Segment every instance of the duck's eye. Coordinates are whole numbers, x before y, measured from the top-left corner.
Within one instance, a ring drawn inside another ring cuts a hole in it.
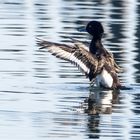
[[[90,28],[93,26],[89,25],[89,29]]]

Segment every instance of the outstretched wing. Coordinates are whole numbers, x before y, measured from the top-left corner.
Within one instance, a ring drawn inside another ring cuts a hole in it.
[[[97,71],[98,66],[98,62],[97,58],[93,55],[79,43],[75,44],[75,41],[74,44],[75,45],[71,46],[63,44],[55,43],[44,40],[37,39],[37,43],[40,47],[40,49],[45,49],[46,47],[48,51],[57,57],[58,57],[65,60],[69,61],[75,64],[89,77],[92,71],[92,75],[94,75]]]
[[[82,42],[78,40],[71,38],[72,42],[72,44],[73,42],[75,46],[82,48],[88,51],[89,51],[89,43],[87,42]]]

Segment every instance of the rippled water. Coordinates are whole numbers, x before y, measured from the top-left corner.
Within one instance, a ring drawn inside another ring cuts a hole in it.
[[[113,1],[103,0],[99,1],[87,0],[38,0],[0,0],[0,7],[0,80],[0,139],[5,140],[11,140],[28,139],[32,140],[55,139],[90,139],[113,140],[126,140],[130,139],[135,140],[140,140],[140,58],[139,54],[140,50],[140,2],[137,0],[119,0]],[[51,41],[71,43],[69,37],[73,37],[82,41],[89,41],[90,39],[87,33],[79,33],[76,29],[91,20],[98,20],[102,22],[105,28],[105,36],[103,40],[106,48],[113,52],[118,64],[126,71],[119,75],[122,83],[131,89],[118,91],[104,91],[96,89],[90,89],[89,83],[85,76],[79,72],[79,70],[72,65],[66,62],[52,56],[46,51],[41,51],[37,48],[35,37],[45,38]]]

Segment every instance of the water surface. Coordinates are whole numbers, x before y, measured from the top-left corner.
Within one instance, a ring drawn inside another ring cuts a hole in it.
[[[99,1],[73,0],[70,1],[66,0],[21,0],[0,0],[0,56],[0,82],[0,139],[7,140],[11,140],[28,139],[33,140],[56,139],[68,139],[72,140],[79,139],[122,140],[136,140],[140,139],[140,65],[140,59],[139,55],[140,49],[140,3],[138,0],[128,1],[123,0],[109,1],[103,0]],[[36,43],[35,37],[45,38],[50,41],[70,43],[70,37],[84,41],[90,41],[90,36],[86,33],[79,33],[77,29],[81,26],[86,25],[89,20],[96,20],[101,21],[105,29],[105,36],[103,40],[105,47],[113,53],[117,62],[125,71],[119,75],[121,81],[125,86],[131,88],[127,90],[113,91],[100,90],[95,88],[91,90],[88,81],[85,77],[79,70],[69,63],[51,56],[47,51],[40,51]]]

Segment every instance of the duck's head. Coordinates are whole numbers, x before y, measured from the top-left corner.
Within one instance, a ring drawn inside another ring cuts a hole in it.
[[[91,36],[92,34],[93,38],[101,38],[104,32],[104,31],[103,27],[101,23],[97,21],[91,21],[87,24],[86,29],[86,30]]]

